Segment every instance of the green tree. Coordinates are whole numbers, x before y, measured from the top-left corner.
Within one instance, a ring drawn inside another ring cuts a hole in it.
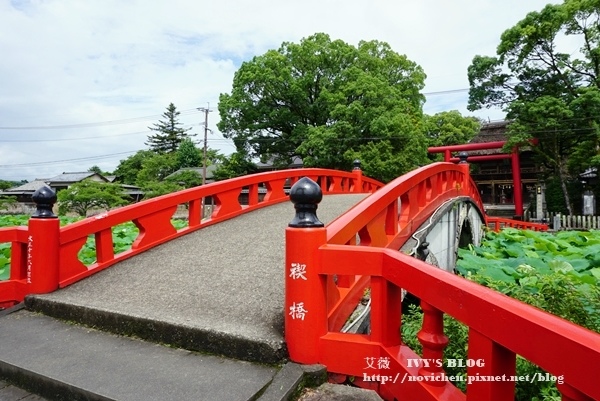
[[[59,214],[63,215],[70,211],[78,213],[81,216],[85,216],[89,210],[94,208],[109,209],[127,204],[131,201],[119,185],[110,183],[105,183],[88,180],[73,184],[66,189],[58,192],[57,197],[59,204]]]
[[[19,185],[21,184],[11,181],[0,180],[0,190],[5,190]]]
[[[100,175],[105,175],[109,174],[107,172],[103,172],[99,166],[95,165],[88,169],[89,172],[93,172]]]
[[[202,165],[203,161],[199,151],[196,147],[193,142],[190,138],[185,138],[180,144],[177,152],[177,156],[178,168],[193,167],[198,167]]]
[[[192,128],[183,128],[178,120],[180,113],[176,108],[174,104],[170,103],[166,111],[163,115],[164,120],[160,120],[151,127],[148,128],[156,133],[148,136],[147,144],[151,150],[160,154],[173,152],[177,151],[180,144],[184,139],[190,136],[187,132]]]
[[[198,172],[191,170],[182,170],[170,176],[163,181],[177,184],[182,188],[190,188],[196,186],[202,185],[202,176]]]
[[[539,12],[531,12],[522,20],[502,34],[496,57],[476,56],[468,70],[470,85],[469,110],[497,106],[505,110],[511,122],[508,129],[509,141],[507,148],[537,139],[539,144],[533,148],[539,162],[546,167],[548,174],[559,178],[566,208],[570,214],[573,210],[567,186],[567,182],[588,167],[600,165],[598,154],[599,134],[597,120],[600,110],[600,2],[596,0],[566,0],[561,4],[549,4]],[[570,47],[560,50],[563,43],[569,43]],[[573,44],[579,47],[579,51],[574,51]]]
[[[175,153],[157,154],[156,153],[146,158],[142,161],[141,168],[138,173],[136,179],[136,185],[143,187],[148,183],[153,182],[158,182],[163,181],[166,177],[174,172],[178,169],[177,158]]]
[[[167,181],[160,182],[154,181],[145,183],[142,187],[144,194],[144,199],[148,199],[156,197],[178,191],[184,189],[183,186],[175,182],[167,180]]]
[[[114,173],[119,181],[125,184],[134,185],[136,184],[138,175],[142,168],[143,162],[147,159],[152,157],[157,154],[148,150],[141,150],[126,159],[121,160]]]
[[[432,147],[454,145],[467,143],[477,135],[481,127],[481,123],[476,117],[464,117],[458,110],[452,110],[424,116],[425,126],[425,134],[428,140],[428,147]]]
[[[243,152],[234,152],[229,157],[225,157],[213,173],[213,178],[217,181],[236,177],[254,173],[258,171],[257,166],[249,160],[249,157]]]
[[[10,209],[10,207],[16,204],[16,198],[12,196],[0,196],[0,210],[6,210]]]
[[[219,110],[221,117],[218,127],[225,136],[233,140],[238,152],[274,162],[275,166],[288,166],[295,157],[300,157],[305,165],[350,170],[354,157],[366,161],[376,147],[385,148],[386,152],[377,164],[384,163],[386,168],[371,169],[375,164],[364,166],[365,175],[387,180],[395,177],[426,161],[426,140],[423,133],[422,114],[423,96],[420,92],[424,85],[425,74],[418,65],[392,50],[387,43],[375,41],[363,41],[356,47],[339,40],[331,40],[327,34],[319,33],[302,40],[299,44],[286,42],[277,50],[271,50],[244,63],[235,74],[231,94],[220,95]],[[385,170],[383,177],[376,175]]]

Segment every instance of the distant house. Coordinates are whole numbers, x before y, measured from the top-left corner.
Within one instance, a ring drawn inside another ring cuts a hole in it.
[[[65,172],[61,174],[47,179],[37,179],[31,182],[12,188],[0,192],[0,196],[7,196],[14,197],[18,203],[30,206],[33,205],[32,196],[35,191],[41,187],[49,187],[57,193],[76,183],[86,180],[105,183],[110,183],[114,181],[114,176],[106,177],[100,174],[92,172]],[[131,198],[135,202],[139,201],[144,197],[144,193],[139,187],[131,185],[120,185],[123,189]]]
[[[61,174],[46,180],[46,183],[56,192],[67,188],[71,185],[85,180],[89,180],[99,182],[103,182],[107,183],[110,182],[107,178],[97,173],[88,171],[89,172],[64,172]]]
[[[260,162],[256,163],[257,169],[261,172],[274,171],[282,168],[276,168],[272,160],[269,160],[265,162]],[[293,156],[291,164],[283,168],[288,169],[292,169],[303,168],[303,162],[301,158],[297,156]]]
[[[33,193],[38,189],[42,187],[50,187],[47,184],[45,179],[37,179],[30,182],[16,187],[10,188],[4,191],[0,191],[0,196],[5,196],[14,197],[18,203],[29,203],[33,204],[32,197]]]
[[[164,178],[166,179],[174,177],[182,172],[191,171],[196,172],[201,178],[203,175],[203,167],[186,167],[180,169]],[[213,175],[214,171],[218,168],[218,164],[213,164],[206,167],[206,183],[214,182]]]

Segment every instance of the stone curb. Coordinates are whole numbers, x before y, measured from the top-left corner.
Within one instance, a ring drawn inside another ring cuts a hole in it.
[[[289,362],[282,367],[275,376],[272,382],[263,394],[259,397],[257,401],[290,401],[305,387],[313,387],[321,384],[326,381],[326,370],[325,366],[319,365],[301,365]]]
[[[203,352],[251,362],[274,364],[282,363],[286,360],[287,354],[284,344],[269,344],[265,342],[255,341],[226,333],[207,329],[200,329],[172,324],[151,319],[110,312],[74,305],[70,305],[32,296],[28,296],[25,301],[26,309],[65,321],[73,322],[115,334],[135,337],[148,341],[172,346],[192,351]]]

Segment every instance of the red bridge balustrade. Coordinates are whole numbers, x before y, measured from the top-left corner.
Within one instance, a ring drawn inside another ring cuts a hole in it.
[[[501,380],[468,382],[466,395],[448,381],[442,366],[413,362],[440,360],[449,341],[443,331],[443,315],[447,314],[469,327],[468,344],[468,361],[482,361],[467,367],[467,377],[509,377],[515,375],[517,354],[555,376],[565,378],[558,386],[564,400],[585,400],[600,399],[598,368],[600,364],[600,335],[557,317],[421,261],[398,251],[407,238],[440,205],[452,198],[467,197],[483,211],[476,185],[469,177],[468,164],[435,163],[406,174],[376,192],[325,228],[314,215],[319,198],[310,191],[292,191],[290,197],[302,219],[303,225],[295,218],[286,230],[285,301],[285,337],[291,360],[300,363],[325,365],[331,377],[352,378],[355,385],[376,390],[385,400],[514,400],[515,382]],[[423,348],[422,355],[418,355],[404,344],[401,337],[402,312],[401,308],[402,288],[419,298],[424,314],[422,327],[417,336]],[[340,330],[368,286],[371,299],[370,334],[345,333]]]
[[[497,217],[486,216],[486,225],[495,232],[499,232],[503,228],[509,227],[519,229],[525,230],[540,231],[548,231],[548,225],[546,224],[528,222]]]
[[[255,174],[200,186],[109,211],[61,228],[57,218],[51,210],[56,198],[53,192],[37,194],[38,213],[30,219],[28,227],[0,228],[0,243],[5,242],[11,243],[10,278],[0,282],[0,307],[6,307],[22,301],[27,294],[50,292],[73,283],[157,245],[191,232],[256,209],[288,200],[289,187],[302,177],[307,176],[319,183],[325,194],[364,193],[374,192],[384,184],[364,176],[358,167],[352,173],[325,169],[298,169]],[[112,228],[126,222],[133,222],[140,231],[130,250],[115,254]],[[93,239],[96,251],[96,262],[86,267],[77,255],[89,237]],[[174,227],[171,220],[179,205],[187,205],[187,226],[179,230]],[[202,209],[205,199],[211,199],[215,205],[209,218],[202,218]],[[242,193],[247,202],[241,203]]]

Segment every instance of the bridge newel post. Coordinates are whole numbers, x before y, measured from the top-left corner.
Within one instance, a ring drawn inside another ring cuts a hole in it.
[[[435,362],[443,360],[443,352],[448,343],[448,337],[444,335],[443,322],[443,312],[421,300],[421,306],[424,316],[421,330],[418,332],[417,337],[422,346],[422,356],[424,360],[433,361],[435,363],[424,364],[419,370],[419,375],[424,376],[429,376],[440,377],[444,375],[444,368]],[[431,382],[432,385],[444,386],[447,382],[441,379]]]
[[[54,214],[52,209],[57,199],[55,192],[48,187],[44,186],[35,191],[32,198],[36,206],[36,210],[28,221],[27,267],[26,283],[30,286],[30,293],[47,293],[58,289],[59,281],[59,244],[60,223],[58,217]]]
[[[294,184],[290,191],[290,199],[294,205],[296,212],[295,216],[286,229],[285,284],[285,303],[284,307],[285,339],[290,358],[294,362],[306,364],[313,364],[320,362],[319,351],[319,340],[327,331],[327,320],[326,277],[319,274],[319,267],[318,248],[326,243],[326,230],[323,223],[317,218],[316,211],[319,203],[322,199],[323,194],[319,185],[309,178],[305,177]]]
[[[463,180],[462,185],[463,189],[463,193],[469,188],[470,184],[471,177],[470,174],[470,166],[467,160],[468,160],[468,153],[464,151],[459,153],[459,161],[458,166],[462,169],[463,173]]]
[[[361,168],[361,164],[360,160],[356,159],[353,162],[353,168],[352,172],[355,176],[354,192],[358,193],[362,193],[363,191],[363,173]]]

